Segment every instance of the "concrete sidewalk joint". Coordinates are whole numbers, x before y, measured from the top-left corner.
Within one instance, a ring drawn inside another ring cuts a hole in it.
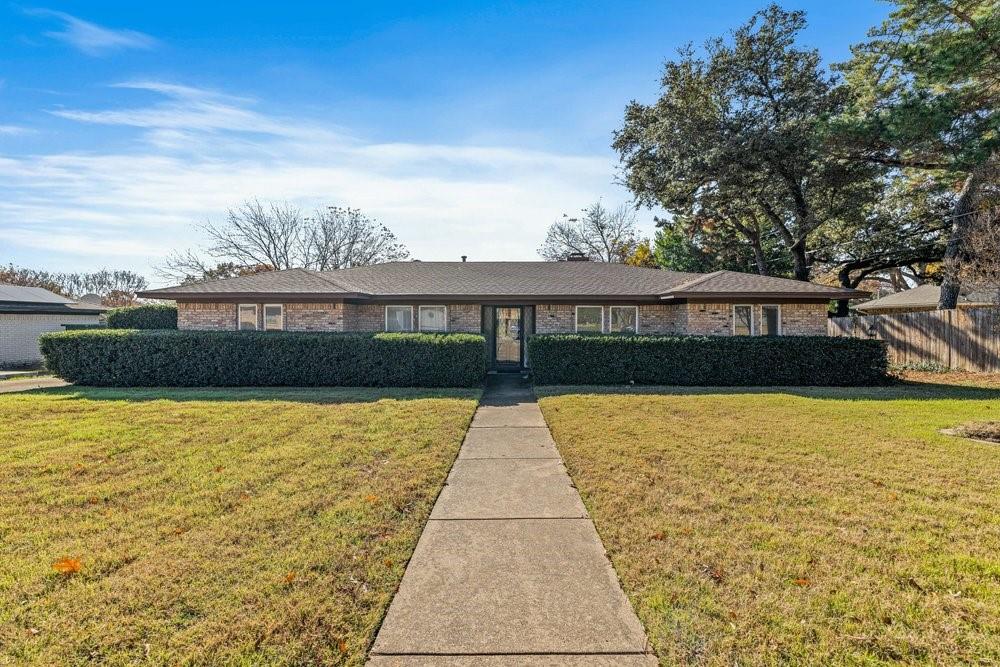
[[[655,665],[644,631],[620,586],[595,529],[559,455],[530,388],[517,378],[493,377],[476,413],[458,456],[418,543],[371,651],[369,665]]]

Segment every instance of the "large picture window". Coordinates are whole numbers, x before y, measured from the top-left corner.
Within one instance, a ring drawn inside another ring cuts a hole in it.
[[[385,330],[388,332],[408,332],[413,331],[413,306],[386,306],[385,321]]]
[[[599,306],[577,306],[575,318],[575,330],[582,333],[586,332],[601,333],[603,330],[603,307]]]
[[[239,330],[257,330],[257,304],[240,304],[238,307],[238,326]]]
[[[760,325],[760,334],[764,336],[781,336],[781,312],[780,305],[762,305],[762,315]]]
[[[748,305],[733,305],[733,335],[746,336],[753,335],[753,306]]]
[[[265,304],[263,307],[263,318],[264,330],[284,330],[283,306],[280,304]]]
[[[447,331],[447,307],[443,306],[419,306],[419,328],[421,332],[443,332]]]
[[[611,306],[609,310],[609,322],[608,331],[612,333],[638,333],[638,307],[634,306]]]

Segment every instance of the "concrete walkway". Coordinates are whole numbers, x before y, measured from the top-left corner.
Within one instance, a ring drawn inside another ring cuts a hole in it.
[[[51,376],[41,376],[39,377],[33,377],[10,379],[6,379],[0,382],[0,393],[11,393],[44,388],[50,388],[66,386],[69,384],[62,379]]]
[[[368,665],[375,667],[422,665],[525,665],[622,666],[656,665],[643,630],[619,585],[593,525],[563,465],[531,390],[518,376],[496,376],[490,382],[447,481],[437,501],[374,644]]]

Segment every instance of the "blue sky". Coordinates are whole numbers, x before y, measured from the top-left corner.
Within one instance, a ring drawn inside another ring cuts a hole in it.
[[[169,250],[197,247],[203,242],[195,223],[224,216],[225,208],[251,196],[293,202],[306,210],[328,204],[359,207],[389,226],[419,259],[534,259],[548,223],[601,197],[610,206],[630,200],[615,182],[617,163],[609,144],[628,100],[654,101],[662,63],[686,42],[700,44],[739,25],[764,2],[728,2],[294,3],[188,3],[87,2],[1,5],[0,10],[0,261],[53,270],[89,270],[104,266],[139,270],[159,284],[151,270]],[[871,1],[785,3],[807,11],[810,25],[803,42],[820,49],[828,63],[848,57],[848,48],[889,11],[887,5]],[[641,212],[641,225],[651,235],[653,211]]]

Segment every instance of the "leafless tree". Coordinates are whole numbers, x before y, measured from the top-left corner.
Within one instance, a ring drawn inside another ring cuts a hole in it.
[[[409,252],[386,226],[365,216],[359,209],[331,206],[324,210],[317,210],[313,218],[307,219],[302,252],[307,267],[319,270],[330,270],[370,265],[383,262],[404,260],[409,257]]]
[[[1000,209],[995,208],[976,214],[968,228],[968,235],[965,240],[966,258],[962,265],[962,282],[972,291],[979,295],[986,295],[996,306],[1000,307]]]
[[[136,293],[149,287],[145,277],[132,271],[102,269],[89,273],[67,272],[53,272],[10,266],[0,268],[0,283],[44,288],[70,298],[77,299],[87,294],[98,294],[105,305],[117,306],[130,305],[136,301]]]
[[[582,210],[582,216],[572,218],[565,214],[562,219],[555,222],[549,227],[545,241],[538,251],[539,255],[549,261],[564,260],[569,254],[580,253],[594,261],[609,262],[623,262],[634,254],[640,242],[635,212],[625,205],[610,211],[599,201]]]
[[[279,270],[302,266],[306,263],[301,254],[306,233],[305,223],[299,209],[287,203],[262,203],[256,199],[249,199],[236,207],[228,209],[224,223],[207,222],[201,227],[211,242],[207,252],[217,259],[227,259],[244,266],[269,265]]]
[[[263,203],[255,198],[228,210],[225,220],[219,223],[208,222],[200,227],[211,242],[202,252],[190,250],[172,252],[155,271],[165,279],[185,283],[232,277],[265,271],[300,267],[321,270],[330,270],[404,259],[409,256],[408,250],[385,225],[369,218],[356,209],[333,206],[317,211],[313,217],[304,217],[299,209],[286,203]]]

